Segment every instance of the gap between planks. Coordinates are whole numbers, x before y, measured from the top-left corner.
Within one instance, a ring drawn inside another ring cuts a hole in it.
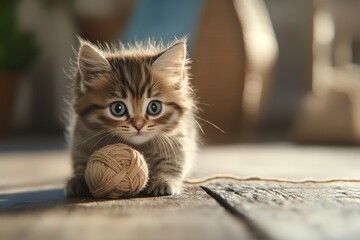
[[[231,214],[235,216],[239,221],[243,222],[248,229],[249,231],[256,240],[273,240],[273,238],[262,229],[245,214],[232,206],[231,205],[226,199],[222,198],[218,193],[205,186],[201,186],[202,189],[210,196],[214,199]]]

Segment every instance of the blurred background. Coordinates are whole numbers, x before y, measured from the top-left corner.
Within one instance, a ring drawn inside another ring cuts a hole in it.
[[[66,77],[70,59],[75,57],[73,49],[78,49],[77,35],[96,43],[111,42],[132,42],[149,38],[167,43],[176,37],[189,36],[189,55],[192,60],[193,83],[200,99],[201,117],[206,120],[199,120],[205,132],[204,141],[208,145],[219,144],[282,141],[311,144],[327,144],[356,145],[360,143],[360,19],[359,15],[360,1],[356,0],[190,0],[101,0],[1,0],[0,11],[0,150],[45,149],[66,148],[64,129],[65,96],[69,94],[68,86],[71,80]],[[211,121],[226,132],[224,134],[206,122]]]

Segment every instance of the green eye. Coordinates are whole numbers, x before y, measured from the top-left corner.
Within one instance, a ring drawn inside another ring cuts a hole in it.
[[[150,115],[155,116],[160,114],[162,110],[162,103],[159,101],[151,101],[148,105],[147,109],[147,113]]]
[[[124,103],[119,101],[120,102],[115,102],[110,105],[110,110],[111,114],[115,116],[116,117],[120,117],[124,116],[127,112],[127,111],[126,107]]]

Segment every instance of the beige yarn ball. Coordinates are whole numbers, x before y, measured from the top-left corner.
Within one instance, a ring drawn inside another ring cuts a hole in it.
[[[109,198],[130,197],[135,195],[141,191],[146,186],[148,179],[148,170],[147,165],[142,154],[129,146],[124,144],[112,144],[114,145],[109,145],[98,150],[92,154],[85,170],[85,180],[93,196],[97,198]]]

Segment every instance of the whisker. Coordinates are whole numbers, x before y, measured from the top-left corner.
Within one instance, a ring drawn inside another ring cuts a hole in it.
[[[112,133],[110,137],[105,146],[110,144],[111,143],[112,143],[113,138],[117,136],[117,133],[114,131],[110,132]]]
[[[116,141],[117,143],[122,142],[124,142],[124,140],[122,136],[121,136],[116,132],[115,131],[113,136],[116,137]]]
[[[210,104],[206,103],[198,102],[197,105],[210,106]]]
[[[160,138],[163,143],[163,144],[166,149],[167,155],[166,159],[168,160],[166,161],[171,161],[171,157],[172,159],[173,155],[176,159],[177,156],[171,153],[174,151],[172,151],[173,149],[171,148],[170,141],[165,138],[163,134],[160,134]]]
[[[204,146],[204,143],[198,139],[195,140],[202,146]]]
[[[202,127],[199,123],[199,122],[195,120],[195,121],[203,135],[205,135],[205,133]]]
[[[179,145],[183,146],[182,145],[182,144],[176,136],[172,137],[171,138],[164,134],[162,134],[160,135],[163,140],[167,145],[168,149],[173,152],[174,160],[175,160],[175,164],[178,165],[178,160],[179,154],[178,156],[179,150]]]
[[[169,159],[169,154],[170,156],[169,151],[169,150],[167,146],[166,141],[165,142],[161,135],[159,135],[159,140],[161,143],[161,144],[164,148],[165,154],[165,158],[167,162]]]
[[[100,142],[105,141],[107,137],[110,137],[114,135],[110,133],[113,133],[113,130],[109,130],[111,131],[107,132],[108,134],[102,137],[95,142],[92,146],[90,150],[90,152],[93,152],[94,148],[96,148],[96,147]]]
[[[76,147],[80,147],[81,150],[82,146],[83,144],[84,146],[84,144],[92,139],[97,137],[103,134],[106,134],[111,132],[112,131],[108,129],[104,129],[106,130],[103,130],[96,134],[88,138],[81,142],[76,144]]]
[[[108,131],[110,130],[104,130],[100,132],[94,135],[93,135],[90,137],[81,142],[76,144],[76,146],[81,146],[79,145],[83,144],[91,139],[96,137],[107,132]]]
[[[205,119],[198,117],[196,118],[200,120],[201,120],[209,124],[218,130],[223,133],[225,133],[225,131],[213,123]]]

